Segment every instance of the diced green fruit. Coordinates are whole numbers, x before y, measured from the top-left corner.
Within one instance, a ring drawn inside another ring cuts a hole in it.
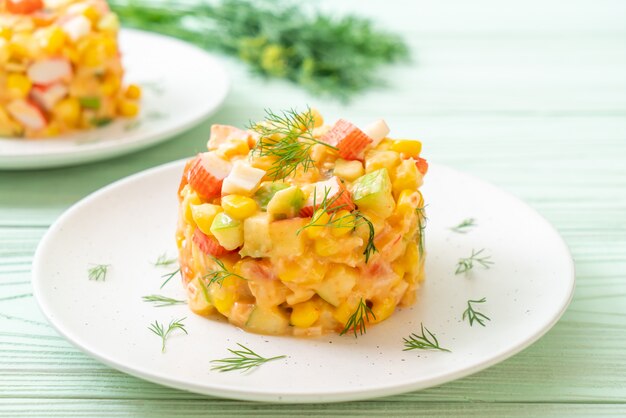
[[[382,168],[367,174],[359,178],[353,183],[352,196],[354,202],[358,208],[370,211],[384,218],[389,217],[393,212],[395,205],[392,193],[392,187],[390,178],[387,170]]]
[[[289,185],[285,183],[273,182],[264,182],[255,193],[254,198],[257,202],[262,210],[266,210],[269,202],[272,198],[278,191],[283,190],[289,187]]]
[[[243,244],[244,237],[243,236],[243,224],[241,221],[235,220],[223,212],[219,212],[214,218],[210,229],[211,233],[215,236],[221,246],[229,250],[233,250],[239,247]]]
[[[292,218],[298,215],[305,202],[305,197],[303,191],[294,185],[283,190],[277,191],[267,205],[267,212],[271,215],[273,219],[283,219]]]
[[[263,334],[270,334],[277,335],[284,334],[287,330],[289,326],[289,322],[285,314],[281,313],[276,307],[266,307],[256,306],[250,315],[245,325],[250,331]]]
[[[245,219],[243,228],[244,232],[244,245],[239,254],[243,257],[247,256],[254,257],[268,257],[272,247],[272,243],[270,239],[270,217],[268,213],[262,212]]]
[[[88,109],[92,109],[96,110],[100,108],[101,104],[101,102],[100,98],[96,97],[82,97],[78,99],[81,106],[82,107]]]
[[[323,280],[319,283],[315,284],[315,291],[323,300],[336,307],[340,305],[350,294],[356,283],[358,277],[358,273],[351,269],[341,265],[338,265],[327,272]]]
[[[308,223],[310,219],[302,218],[294,218],[283,220],[270,222],[270,239],[272,243],[272,255],[276,257],[292,257],[300,256],[304,253],[305,247],[305,234],[297,232]]]

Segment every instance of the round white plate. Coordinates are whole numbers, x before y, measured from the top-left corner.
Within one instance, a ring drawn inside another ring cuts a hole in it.
[[[161,384],[200,393],[247,400],[294,402],[326,402],[366,399],[429,387],[469,375],[510,357],[540,338],[562,315],[572,296],[574,284],[573,262],[567,248],[558,234],[543,218],[519,200],[475,178],[435,164],[427,175],[424,190],[428,212],[426,280],[414,307],[401,310],[360,337],[331,335],[315,338],[271,337],[246,333],[229,324],[196,316],[184,305],[157,308],[142,301],[141,296],[157,293],[180,299],[185,297],[178,276],[159,291],[166,268],[156,268],[151,264],[161,253],[175,254],[174,232],[177,214],[176,192],[184,163],[179,161],[140,173],[106,187],[71,207],[50,229],[38,247],[33,266],[34,293],[45,316],[61,334],[90,355],[119,370]],[[238,342],[266,357],[286,355],[285,359],[269,362],[248,373],[213,371],[211,360],[227,357]],[[417,350],[404,351],[403,338],[420,331],[421,323],[451,352]],[[189,335],[177,331],[167,341],[166,353],[162,353],[159,338],[147,329],[155,319],[164,324],[183,317]],[[479,250],[493,262],[489,270],[476,266],[467,274],[454,274],[459,259]],[[461,318],[468,301],[486,298],[486,303],[473,305],[491,319],[484,327]],[[110,264],[106,281],[88,280],[87,270],[95,264]],[[449,230],[466,218],[475,218],[477,226],[463,235]]]
[[[142,109],[137,119],[119,119],[104,127],[88,131],[74,133],[61,137],[32,140],[0,138],[0,169],[26,169],[56,167],[100,160],[131,152],[163,141],[199,123],[217,109],[225,99],[229,88],[229,78],[224,68],[215,57],[194,46],[169,37],[135,30],[123,29],[120,35],[120,44],[126,71],[125,82],[143,86]]]

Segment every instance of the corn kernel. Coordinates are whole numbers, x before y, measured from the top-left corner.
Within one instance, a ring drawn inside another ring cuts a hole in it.
[[[226,159],[229,159],[237,155],[247,155],[250,149],[248,145],[248,140],[234,139],[226,142],[222,144],[218,147],[217,154]]]
[[[186,221],[191,225],[195,225],[195,221],[194,221],[192,209],[192,205],[201,205],[202,202],[197,193],[188,191],[188,193],[184,194],[184,200],[182,204],[184,209],[184,216]]]
[[[120,115],[126,117],[132,117],[136,116],[139,112],[139,106],[136,102],[125,100],[120,100],[118,103],[118,110]]]
[[[95,27],[96,23],[97,25],[100,18],[100,15],[97,9],[93,6],[88,6],[83,10],[82,14],[90,20]]]
[[[42,48],[46,53],[51,54],[56,54],[63,46],[65,42],[66,36],[62,29],[58,26],[54,26],[46,33],[40,44]]]
[[[109,72],[105,77],[103,81],[100,86],[100,89],[103,94],[107,96],[113,96],[117,92],[120,87],[120,79],[114,75]]]
[[[53,111],[54,116],[58,119],[62,121],[66,124],[72,126],[76,126],[80,120],[81,114],[81,108],[78,99],[74,98],[67,98],[60,101],[54,106]]]
[[[23,98],[27,96],[32,86],[32,83],[29,78],[22,74],[12,73],[7,76],[7,88],[11,94],[15,98]]]
[[[232,276],[228,276],[222,282],[222,286],[216,285],[215,284],[211,286],[211,299],[215,307],[222,315],[229,316],[231,310],[237,299],[237,292],[235,291],[236,283],[236,278]]]
[[[326,226],[330,220],[330,215],[322,209],[317,209],[314,213],[312,218],[311,225],[305,229],[307,236],[311,239],[316,239],[321,237],[325,234],[326,230]]]
[[[215,217],[218,213],[222,212],[222,206],[216,205],[206,203],[204,204],[190,204],[189,206],[191,214],[193,220],[197,226],[204,234],[209,235],[213,235],[210,228]]]
[[[314,301],[306,301],[308,302],[299,303],[293,306],[293,310],[291,314],[291,324],[297,327],[307,328],[313,325],[318,319],[320,315],[319,310],[316,305]]]
[[[221,202],[222,207],[226,213],[228,215],[234,219],[241,220],[251,216],[257,211],[258,206],[255,200],[251,198],[239,195],[229,195],[222,197]]]
[[[358,305],[359,301],[354,298],[350,298],[342,303],[335,309],[333,313],[333,317],[343,326],[347,323],[350,317],[355,311]]]
[[[12,29],[7,26],[4,26],[0,27],[0,38],[3,38],[8,41],[9,40],[11,39],[13,33]]]
[[[69,59],[72,63],[77,64],[78,64],[80,59],[79,55],[75,49],[72,46],[66,45],[61,48],[61,54],[65,57]]]
[[[134,84],[130,84],[126,89],[125,93],[125,97],[132,100],[137,100],[141,98],[142,91],[140,87],[138,85]]]
[[[335,237],[340,237],[348,234],[355,228],[356,224],[356,217],[347,210],[340,210],[333,214],[333,221],[331,230],[331,235]]]
[[[409,157],[414,158],[418,158],[421,152],[422,147],[422,143],[417,140],[403,139],[405,140],[394,140],[390,148],[392,150],[403,154]]]

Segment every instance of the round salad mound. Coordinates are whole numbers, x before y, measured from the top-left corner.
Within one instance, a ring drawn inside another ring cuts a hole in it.
[[[0,0],[0,136],[17,137],[49,137],[75,130],[99,127],[107,124],[117,117],[134,117],[138,114],[141,90],[137,85],[122,86],[123,70],[117,38],[119,29],[118,17],[111,12],[105,0]]]
[[[421,142],[411,139],[391,139],[385,121],[379,120],[361,130],[351,122],[341,119],[328,126],[316,110],[303,111],[268,112],[266,119],[245,130],[223,125],[212,125],[207,151],[198,155],[186,164],[178,193],[180,203],[177,236],[181,270],[191,310],[201,316],[222,315],[235,325],[249,331],[263,334],[320,335],[326,332],[363,333],[367,326],[387,319],[397,308],[414,304],[417,289],[424,278],[424,201],[419,190],[429,165],[420,157]]]

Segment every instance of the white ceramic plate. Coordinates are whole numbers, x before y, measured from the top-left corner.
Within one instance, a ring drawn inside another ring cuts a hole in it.
[[[218,108],[226,97],[229,87],[229,79],[225,70],[216,58],[200,49],[175,39],[151,33],[126,29],[121,31],[120,42],[126,73],[125,82],[141,84],[144,92],[141,113],[137,119],[120,119],[102,128],[49,139],[31,140],[0,138],[0,169],[26,169],[62,166],[100,160],[131,152],[163,141],[199,123]]]
[[[184,162],[176,162],[140,173],[111,185],[82,200],[60,217],[41,241],[34,260],[33,281],[35,295],[45,316],[61,334],[93,357],[117,369],[154,382],[199,393],[249,400],[293,402],[327,402],[363,399],[400,393],[441,384],[473,373],[508,358],[537,340],[560,318],[571,298],[574,285],[573,262],[566,246],[554,229],[537,213],[517,199],[484,182],[442,166],[432,165],[424,189],[428,212],[426,280],[415,306],[398,312],[357,339],[349,335],[303,339],[249,334],[228,324],[193,315],[185,305],[156,308],[140,300],[143,295],[159,293],[184,300],[184,293],[178,280],[172,280],[160,291],[164,270],[150,265],[163,252],[175,253],[174,232],[177,213],[176,191]],[[227,348],[235,348],[238,342],[265,356],[288,355],[286,359],[270,362],[249,373],[212,371],[210,361],[228,356]],[[452,351],[403,351],[403,338],[419,330],[422,323],[437,336],[441,346]],[[167,352],[161,353],[160,340],[146,328],[155,320],[164,323],[184,316],[189,336],[178,332],[167,341]],[[455,275],[457,260],[483,248],[494,264],[488,269],[476,267],[467,275]],[[484,327],[461,320],[468,300],[486,298],[486,302],[475,307],[491,318]],[[106,281],[88,281],[87,270],[94,264],[110,264]],[[471,216],[478,225],[465,235],[448,229]]]

